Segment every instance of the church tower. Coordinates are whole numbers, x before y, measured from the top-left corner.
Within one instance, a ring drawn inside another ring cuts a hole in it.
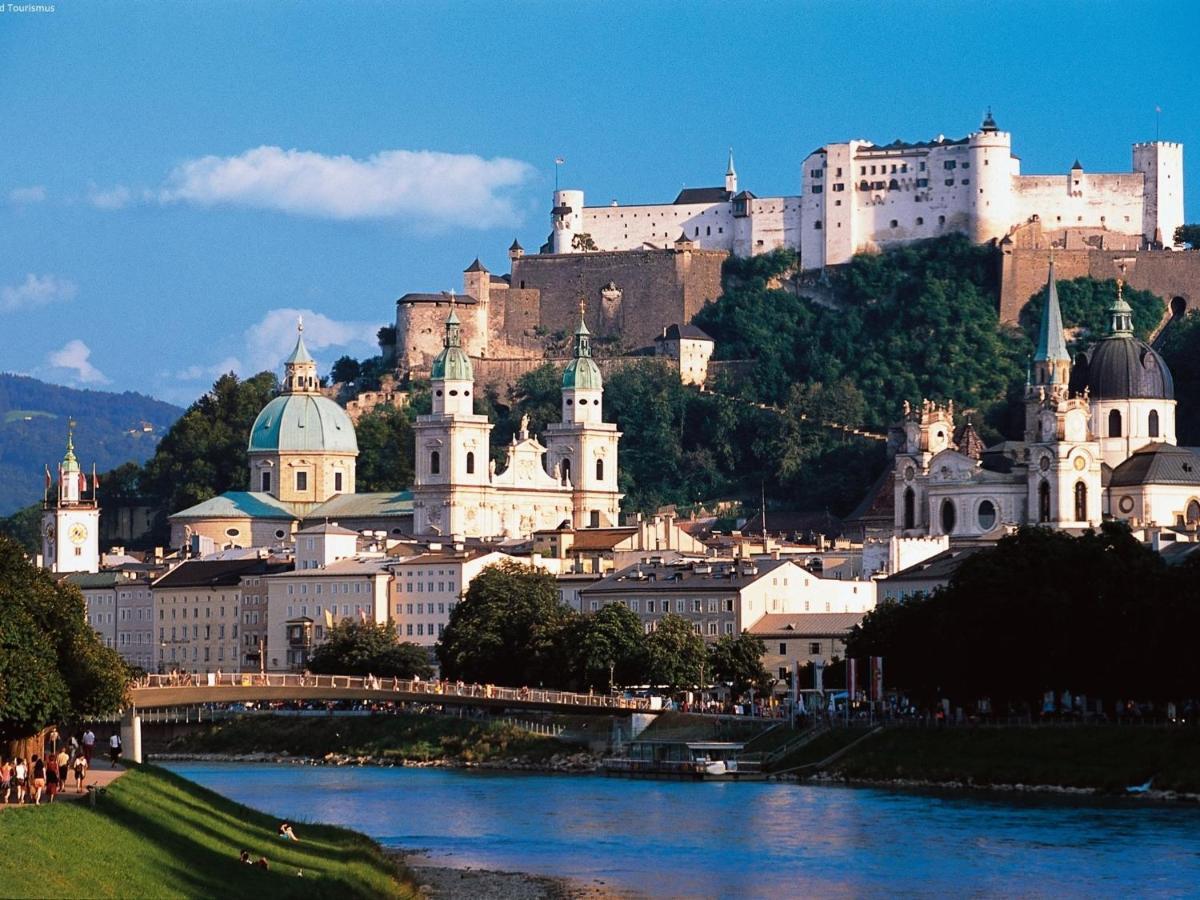
[[[1025,438],[1028,450],[1027,495],[1027,521],[1048,527],[1063,528],[1085,528],[1099,525],[1102,518],[1101,449],[1092,431],[1090,404],[1088,394],[1070,391],[1071,363],[1067,349],[1053,267],[1051,260],[1037,346],[1030,379],[1026,389],[1026,423]]]
[[[734,164],[733,150],[730,148],[729,153],[727,169],[725,176],[725,190],[729,193],[731,197],[738,192],[737,186],[738,182],[736,170]]]
[[[414,530],[415,534],[463,535],[489,535],[499,533],[492,519],[495,513],[487,499],[491,470],[489,452],[491,424],[486,416],[474,414],[473,366],[462,345],[460,321],[452,305],[447,320],[442,352],[433,360],[431,371],[432,413],[418,417],[414,427],[416,442],[415,478],[412,490],[414,509]]]
[[[42,535],[43,565],[56,573],[97,573],[100,566],[99,541],[99,510],[95,495],[96,488],[94,475],[90,499],[84,499],[87,478],[82,472],[74,452],[72,423],[68,435],[66,454],[58,468],[58,495],[53,504],[47,499],[43,509]],[[49,488],[50,475],[47,468],[47,480]]]
[[[591,355],[590,334],[584,320],[584,307],[581,303],[581,319],[575,334],[574,357],[564,370],[562,381],[562,422],[548,425],[544,434],[550,471],[557,474],[563,485],[571,487],[574,512],[574,527],[612,527],[619,524],[619,505],[621,497],[617,487],[617,451],[620,435],[615,424],[603,422],[603,381],[599,368]]]

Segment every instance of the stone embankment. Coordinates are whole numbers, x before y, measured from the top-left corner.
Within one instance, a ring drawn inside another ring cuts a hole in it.
[[[530,759],[519,757],[510,757],[476,761],[448,758],[425,760],[399,759],[350,754],[328,753],[321,757],[293,756],[287,753],[157,753],[152,756],[155,763],[179,761],[262,763],[325,766],[361,766],[431,768],[490,769],[548,773],[585,774],[598,772],[602,757],[590,753],[582,752],[556,754],[545,759]]]

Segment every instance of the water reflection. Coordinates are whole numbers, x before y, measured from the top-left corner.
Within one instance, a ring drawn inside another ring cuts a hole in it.
[[[604,881],[656,896],[783,897],[820,893],[837,895],[896,894],[1066,895],[1097,894],[1180,895],[1200,885],[1200,811],[1188,808],[1118,806],[778,784],[683,783],[422,769],[362,769],[193,763],[173,766],[176,771],[236,800],[294,820],[326,821],[358,828],[388,846],[428,849],[434,858],[452,864],[527,871]]]

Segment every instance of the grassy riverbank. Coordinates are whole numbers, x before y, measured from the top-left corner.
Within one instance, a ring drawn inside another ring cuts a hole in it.
[[[530,762],[544,761],[571,748],[555,738],[537,736],[507,724],[438,716],[401,714],[358,717],[326,717],[246,716],[216,723],[172,742],[168,750],[173,753],[264,753],[321,758],[330,753],[348,756],[364,756],[385,761],[428,761],[481,762],[517,757]]]
[[[106,897],[285,898],[418,897],[417,889],[373,841],[355,832],[328,826],[297,824],[299,843],[284,842],[276,837],[277,820],[229,800],[154,766],[146,766],[131,770],[114,782],[93,810],[86,802],[0,809],[0,894],[6,897]],[[270,862],[270,870],[242,864],[237,857],[242,849],[248,849],[256,860],[264,854]]]
[[[1153,775],[1155,790],[1200,793],[1200,728],[1098,727],[950,728],[942,729],[891,728],[867,740],[829,767],[829,774],[855,779],[883,781],[905,779],[943,783],[958,782],[979,785],[1047,785],[1096,789],[1103,792],[1123,793],[1126,786],[1143,783]]]

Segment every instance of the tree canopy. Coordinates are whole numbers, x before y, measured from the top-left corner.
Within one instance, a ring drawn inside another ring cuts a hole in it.
[[[766,648],[762,639],[746,631],[736,636],[730,635],[722,636],[708,649],[710,679],[715,682],[727,682],[734,694],[739,696],[744,695],[752,688],[762,693],[769,692],[772,684],[771,677],[765,668],[762,661]]]
[[[1047,690],[1065,690],[1105,699],[1192,697],[1200,680],[1200,664],[1190,647],[1191,637],[1200,626],[1200,608],[1193,602],[1200,589],[1200,562],[1168,568],[1157,554],[1134,539],[1125,525],[1107,524],[1080,537],[1046,529],[1026,528],[965,560],[947,587],[926,598],[882,604],[867,615],[851,635],[847,654],[857,657],[883,656],[889,682],[929,702],[944,696],[965,705],[984,696],[1000,702],[1036,702]]]
[[[705,680],[706,649],[703,639],[694,629],[691,623],[681,616],[671,613],[659,619],[646,641],[649,660],[649,679],[652,684],[667,687],[674,690],[701,685]]]
[[[308,668],[315,673],[341,674],[409,678],[415,675],[426,678],[433,674],[425,649],[413,643],[400,641],[393,623],[356,622],[350,619],[343,619],[328,629],[325,642],[316,649],[310,658]]]
[[[1063,320],[1073,350],[1083,350],[1109,333],[1111,321],[1110,308],[1116,301],[1117,289],[1115,280],[1098,281],[1088,277],[1081,277],[1071,280],[1058,280],[1056,284]],[[1162,298],[1148,291],[1135,290],[1125,285],[1121,293],[1133,310],[1133,323],[1136,336],[1145,340],[1162,320],[1165,307]],[[1032,294],[1020,313],[1020,323],[1032,343],[1036,340],[1044,307],[1045,287]]]
[[[1190,310],[1185,317],[1174,319],[1163,332],[1159,349],[1172,374],[1177,402],[1176,413],[1176,430],[1178,443],[1183,446],[1200,446],[1200,312]]]
[[[86,621],[84,598],[76,588],[55,582],[50,574],[31,564],[17,543],[0,536],[0,733],[0,737],[10,740],[30,736],[49,724],[113,713],[121,706],[127,683],[127,668],[117,652],[104,646]]]
[[[356,470],[356,490],[361,493],[405,490],[411,486],[414,473],[415,438],[409,411],[388,405],[380,405],[360,418],[356,426],[359,454]]]

